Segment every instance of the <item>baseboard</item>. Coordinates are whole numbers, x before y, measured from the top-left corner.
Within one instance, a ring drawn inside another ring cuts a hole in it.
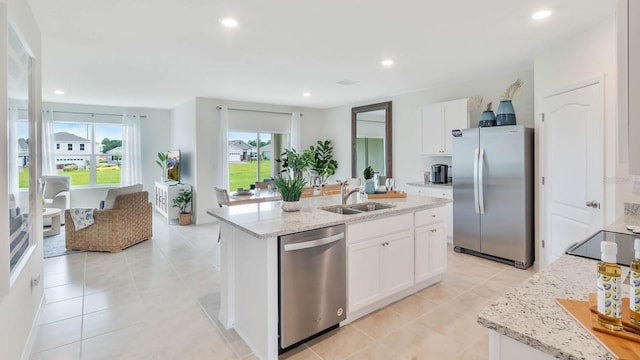
[[[41,297],[37,312],[31,327],[21,358],[21,360],[29,360],[31,356],[38,333],[40,325],[43,308],[45,299],[44,292]]]

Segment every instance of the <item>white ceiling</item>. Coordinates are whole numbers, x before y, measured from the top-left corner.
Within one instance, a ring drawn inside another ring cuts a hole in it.
[[[466,0],[461,1],[409,0],[328,0],[320,1],[290,0],[110,0],[28,0],[43,33],[43,100],[48,101],[102,105],[171,108],[196,96],[286,105],[325,108],[485,77],[502,72],[515,72],[533,68],[533,58],[536,53],[600,21],[615,12],[615,0]],[[530,20],[531,13],[542,8],[550,8],[555,14],[541,23]],[[236,29],[222,28],[219,18],[233,16],[241,23]],[[380,63],[384,58],[394,58],[395,65],[385,70]],[[346,86],[335,83],[345,79],[358,81],[355,85]],[[52,93],[56,89],[64,89],[67,93],[61,97]],[[308,98],[301,96],[306,90],[313,94]]]

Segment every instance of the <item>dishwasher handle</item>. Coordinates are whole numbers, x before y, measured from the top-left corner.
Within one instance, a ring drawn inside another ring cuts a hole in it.
[[[338,234],[323,238],[298,243],[286,244],[284,246],[284,251],[292,251],[306,249],[310,248],[317,247],[335,242],[344,239],[344,232]]]

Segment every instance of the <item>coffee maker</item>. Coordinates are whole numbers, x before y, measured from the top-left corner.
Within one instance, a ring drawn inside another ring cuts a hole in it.
[[[447,182],[448,174],[448,165],[444,164],[435,164],[431,166],[430,182],[433,183],[439,183],[443,184]]]

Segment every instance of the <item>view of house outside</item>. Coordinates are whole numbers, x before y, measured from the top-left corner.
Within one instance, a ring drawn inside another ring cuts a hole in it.
[[[116,124],[72,123],[54,122],[54,133],[56,165],[58,175],[70,176],[72,186],[120,184],[120,166],[122,159],[122,125]],[[20,157],[22,168],[19,185],[22,189],[28,187],[28,178],[29,174],[28,159]],[[19,145],[28,144],[28,136],[18,128]]]
[[[272,138],[272,134],[251,132],[228,132],[229,143],[228,147],[229,159],[229,190],[232,192],[240,188],[248,188],[257,181],[273,177],[272,170],[273,153]]]

